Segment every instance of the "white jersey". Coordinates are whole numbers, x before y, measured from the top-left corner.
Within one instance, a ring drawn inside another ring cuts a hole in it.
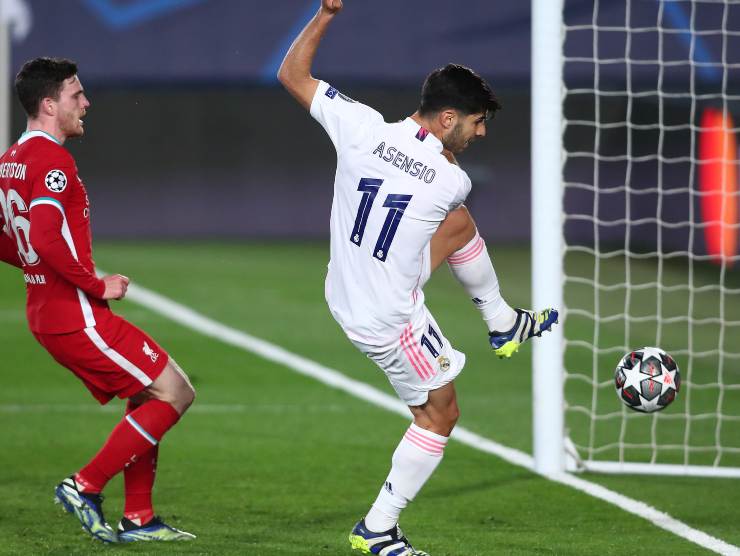
[[[465,172],[442,156],[443,145],[437,138],[409,118],[389,125],[378,112],[341,94],[335,88],[321,81],[310,106],[311,115],[324,127],[338,152],[331,220],[331,253],[326,282],[326,299],[333,315],[350,339],[370,345],[381,345],[398,338],[404,328],[418,316],[423,316],[424,297],[421,288],[429,273],[429,244],[433,234],[449,212],[464,202],[472,186]]]

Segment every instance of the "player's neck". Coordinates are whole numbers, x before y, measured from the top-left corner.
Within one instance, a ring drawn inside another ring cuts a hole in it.
[[[420,116],[418,112],[416,112],[409,117],[418,124],[426,129],[433,135],[442,142],[443,135],[442,134],[443,130],[437,123],[434,119],[430,119]]]
[[[45,121],[40,118],[35,119],[28,119],[27,123],[26,132],[41,131],[52,137],[61,145],[63,145],[66,139],[66,135],[62,132],[60,128],[52,122]]]

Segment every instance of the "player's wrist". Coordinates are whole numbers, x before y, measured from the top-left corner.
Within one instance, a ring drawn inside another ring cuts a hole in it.
[[[106,290],[106,282],[102,279],[98,279],[94,287],[93,291],[89,292],[93,296],[100,299],[104,299],[105,294]]]

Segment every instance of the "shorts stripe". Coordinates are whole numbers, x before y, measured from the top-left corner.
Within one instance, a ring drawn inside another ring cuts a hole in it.
[[[409,428],[404,437],[407,440],[424,451],[433,455],[442,455],[446,444],[426,437]]]
[[[428,377],[421,366],[415,354],[411,348],[409,339],[410,331],[410,324],[404,331],[400,339],[400,343],[407,358],[419,376],[424,380],[428,378]]]
[[[153,381],[140,369],[106,344],[95,328],[91,327],[84,329],[85,333],[104,355],[138,380],[145,386],[149,386]]]
[[[473,245],[461,252],[457,252],[446,259],[450,265],[460,265],[471,261],[478,257],[485,247],[485,242],[479,235]]]
[[[412,349],[416,352],[427,372],[430,378],[434,376],[436,372],[431,366],[428,360],[424,355],[419,344],[415,342],[410,327],[409,328],[409,339],[412,345]]]
[[[405,330],[401,337],[401,342],[404,352],[419,376],[424,380],[432,378],[435,374],[429,363],[420,350],[414,340],[411,329],[411,324],[409,324]]]
[[[148,441],[153,445],[157,446],[157,440],[152,436],[139,424],[132,418],[130,414],[126,414],[125,418],[134,429],[138,432]]]

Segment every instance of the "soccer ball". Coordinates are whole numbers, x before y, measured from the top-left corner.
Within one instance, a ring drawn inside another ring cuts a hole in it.
[[[680,389],[680,376],[678,366],[672,357],[660,348],[654,347],[645,347],[627,353],[620,361],[615,371],[615,386],[618,397],[629,407],[634,410],[649,413],[661,410],[668,406],[675,398]]]

